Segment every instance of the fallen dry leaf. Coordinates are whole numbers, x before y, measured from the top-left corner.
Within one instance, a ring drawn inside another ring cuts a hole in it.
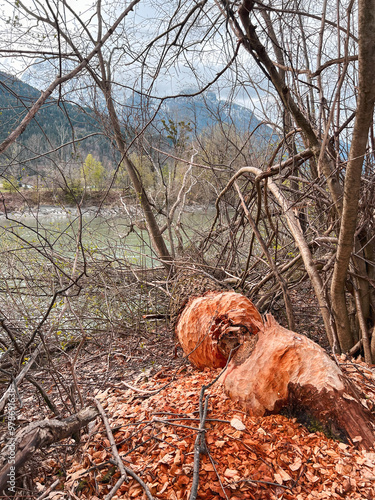
[[[244,425],[242,421],[237,418],[233,418],[230,422],[231,426],[237,430],[240,431],[246,430],[246,426]]]

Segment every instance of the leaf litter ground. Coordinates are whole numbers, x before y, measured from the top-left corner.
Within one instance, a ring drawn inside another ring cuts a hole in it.
[[[198,499],[282,499],[289,500],[341,498],[364,499],[375,499],[375,453],[359,451],[355,442],[352,446],[331,440],[319,432],[312,433],[292,419],[279,415],[258,418],[250,417],[240,411],[232,401],[224,395],[221,386],[217,384],[209,390],[210,396],[209,410],[206,425],[206,437],[209,453],[201,458]],[[158,393],[148,397],[134,390],[118,387],[97,392],[96,398],[100,400],[108,416],[119,451],[124,463],[143,479],[155,498],[173,500],[188,499],[192,482],[195,440],[199,423],[199,396],[202,385],[209,383],[217,372],[209,371],[199,372],[190,367],[181,369],[174,381],[167,370],[162,370],[147,382],[139,386],[141,390],[152,391],[171,383]],[[68,472],[65,489],[80,498],[100,499],[105,497],[121,475],[110,462],[113,458],[104,426],[98,422],[89,435],[83,449]],[[367,396],[363,403],[368,404],[374,396],[374,372],[360,361],[353,363],[343,357],[339,360],[344,370]],[[134,479],[122,484],[113,499],[146,499],[143,488]]]
[[[199,372],[173,356],[174,343],[167,331],[158,328],[154,335],[136,336],[116,340],[109,349],[90,347],[80,360],[78,370],[80,387],[86,401],[94,395],[105,408],[120,454],[126,465],[140,476],[149,487],[155,499],[188,499],[192,483],[194,444],[199,423],[199,396],[202,385],[210,382],[218,372],[210,371]],[[332,441],[319,432],[310,432],[295,421],[280,415],[257,418],[247,416],[230,400],[224,394],[218,383],[208,390],[210,395],[208,416],[206,424],[206,437],[209,453],[201,458],[198,499],[317,499],[338,498],[375,499],[375,452],[358,452],[358,442],[352,446]],[[25,476],[34,484],[34,494],[27,498],[38,498],[52,483],[59,482],[55,489],[43,497],[58,500],[63,498],[104,499],[119,477],[103,423],[99,418],[91,426],[78,447],[72,440],[66,440],[36,454],[35,461],[27,467]],[[359,360],[351,361],[343,356],[338,360],[341,367],[363,395],[363,402],[374,412],[375,386],[374,367],[369,367]],[[39,399],[31,385],[25,383],[22,391],[24,406],[20,424],[52,415]],[[146,499],[143,489],[134,479],[122,484],[113,499]],[[55,361],[60,372],[69,380],[70,368],[64,357]],[[124,387],[123,380],[144,391],[162,390],[151,396]],[[55,391],[53,381],[45,377],[51,398]],[[56,398],[60,411],[65,410]],[[35,366],[35,377],[40,368]]]

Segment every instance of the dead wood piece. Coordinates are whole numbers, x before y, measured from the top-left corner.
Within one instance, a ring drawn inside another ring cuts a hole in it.
[[[372,424],[374,420],[371,414],[361,403],[359,397],[339,368],[323,349],[303,335],[299,335],[280,326],[273,317],[268,316],[263,327],[260,323],[259,339],[249,357],[241,365],[232,360],[222,378],[225,392],[251,414],[259,416],[278,412],[284,407],[290,408],[295,415],[315,425],[316,430],[323,430],[336,438],[359,443],[360,448],[368,449],[374,445],[375,437]]]
[[[41,342],[36,348],[32,355],[28,361],[24,366],[22,370],[8,388],[3,395],[0,400],[0,413],[3,411],[7,403],[8,399],[10,395],[14,389],[14,384],[17,388],[25,377],[33,365],[35,361],[42,349],[43,345]]]
[[[195,366],[200,369],[206,367],[217,368],[225,366],[231,350],[242,345],[248,345],[252,343],[261,322],[261,316],[250,300],[240,294],[233,292],[207,292],[205,295],[191,299],[182,311],[176,326],[176,334],[184,352]]]
[[[203,398],[205,387],[203,387],[201,391],[200,400],[200,420],[199,429],[194,446],[194,454],[193,477],[193,481],[190,494],[189,500],[196,500],[198,492],[199,480],[200,460],[201,454],[207,454],[207,450],[205,436],[205,423],[207,416],[209,396],[207,394],[203,406]]]
[[[347,354],[350,356],[352,356],[358,352],[361,349],[362,345],[362,339],[360,339],[348,352]]]
[[[115,485],[108,494],[105,498],[105,500],[109,500],[115,495],[117,491],[121,486],[124,481],[127,481],[127,475],[121,458],[119,455],[118,451],[113,434],[111,430],[110,425],[104,410],[101,404],[98,400],[95,400],[95,403],[103,421],[105,425],[107,436],[109,440],[111,447],[112,452],[115,458],[118,469],[119,468],[121,475]]]
[[[4,466],[0,471],[0,492],[5,491],[9,477],[19,473],[20,469],[33,455],[39,449],[68,437],[74,434],[91,421],[95,419],[98,414],[97,410],[93,408],[86,408],[62,421],[55,419],[46,419],[39,421],[33,422],[17,433],[14,439],[10,439],[9,443],[3,450],[0,456],[0,464]]]
[[[52,491],[57,487],[61,480],[59,479],[57,479],[54,483],[47,488],[45,490],[36,500],[42,500],[48,496],[51,492]]]

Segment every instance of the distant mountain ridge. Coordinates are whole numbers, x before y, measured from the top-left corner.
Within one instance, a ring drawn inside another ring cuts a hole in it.
[[[235,126],[238,131],[253,131],[256,127],[260,125],[260,121],[251,110],[234,102],[219,100],[214,92],[208,92],[191,97],[185,97],[186,94],[193,93],[191,89],[188,89],[179,97],[165,101],[161,107],[160,113],[168,117],[172,116],[182,116],[184,120],[192,122],[199,133],[208,128],[220,122]]]
[[[77,139],[88,133],[98,131],[98,127],[93,117],[88,110],[80,107],[74,104],[66,103],[62,104],[55,99],[49,98],[39,111],[35,119],[31,122],[22,135],[22,140],[28,139],[35,134],[44,136],[43,131],[48,135],[48,139],[53,141],[58,133],[63,134],[64,129],[74,129]],[[26,115],[28,110],[31,106],[40,96],[40,91],[33,87],[10,75],[0,71],[0,139],[3,140],[21,121]]]
[[[201,134],[205,129],[215,126],[219,122],[235,126],[238,131],[242,132],[247,130],[251,132],[257,127],[256,136],[265,138],[273,136],[271,128],[261,123],[251,110],[233,102],[229,103],[218,99],[214,92],[208,92],[191,97],[185,95],[192,93],[191,89],[175,99],[168,99],[163,102],[154,119],[156,123],[166,119],[168,120],[190,122],[193,133]],[[71,103],[59,103],[55,98],[49,98],[37,115],[27,128],[18,141],[25,144],[30,140],[34,143],[38,140],[44,143],[47,149],[51,149],[50,145],[58,146],[62,143],[71,140],[73,130],[75,139],[78,140],[88,134],[101,133],[101,127],[94,114],[88,107],[84,107]],[[27,110],[40,95],[40,91],[27,83],[0,71],[0,141],[4,140],[8,135],[20,122],[26,114]],[[129,107],[128,128],[130,132],[135,126],[135,117],[140,98],[134,93],[132,97],[127,99],[126,103]],[[103,153],[110,148],[109,140],[104,138],[92,138],[84,148]],[[148,104],[156,109],[157,101],[148,100]],[[29,74],[26,78],[31,82]]]

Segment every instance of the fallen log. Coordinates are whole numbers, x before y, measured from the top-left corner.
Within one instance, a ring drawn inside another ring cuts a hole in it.
[[[55,419],[46,419],[30,423],[28,426],[18,432],[15,437],[10,439],[8,444],[2,451],[0,457],[0,466],[2,466],[0,473],[0,496],[3,491],[6,495],[15,492],[15,480],[16,474],[19,474],[20,469],[33,455],[37,450],[75,434],[83,427],[96,418],[98,411],[93,408],[88,408],[82,410],[78,413],[69,417],[62,421]]]
[[[281,327],[270,315],[263,324],[259,313],[247,298],[233,292],[209,292],[205,295],[191,299],[180,315],[176,328],[176,334],[185,353],[196,367],[200,369],[207,367],[216,368],[225,366],[231,351],[237,349],[221,379],[225,392],[250,414],[261,416],[286,410],[302,422],[324,432],[331,437],[348,442],[357,442],[361,448],[368,449],[374,445],[375,440],[373,415],[361,402],[359,395],[337,365],[322,348],[306,337]]]
[[[277,412],[286,407],[301,420],[333,437],[344,441],[359,442],[361,447],[368,449],[375,443],[373,418],[369,410],[361,403],[359,395],[337,365],[321,347],[303,335],[299,335],[280,326],[270,315],[258,334],[258,340],[250,356],[242,364],[237,364],[235,358],[229,365],[222,379],[225,392],[251,414],[264,415]]]

